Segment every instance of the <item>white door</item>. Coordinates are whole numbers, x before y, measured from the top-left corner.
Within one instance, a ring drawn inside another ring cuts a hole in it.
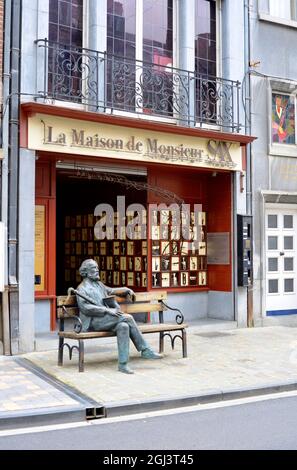
[[[297,226],[297,211],[290,209],[270,209],[266,211],[266,219],[265,223],[266,227],[266,315],[284,315],[297,313],[297,281],[296,276],[297,264],[297,238],[296,234]]]

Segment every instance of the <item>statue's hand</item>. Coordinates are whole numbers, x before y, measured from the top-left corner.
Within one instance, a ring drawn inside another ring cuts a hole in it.
[[[131,301],[134,302],[135,302],[136,298],[136,296],[133,290],[129,288],[127,288],[127,292],[126,296],[130,297]]]
[[[109,308],[109,313],[110,315],[118,317],[122,315],[122,313],[120,309],[118,308]]]

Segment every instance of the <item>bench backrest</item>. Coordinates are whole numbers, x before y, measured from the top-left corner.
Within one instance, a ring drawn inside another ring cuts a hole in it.
[[[136,299],[134,303],[127,302],[125,298],[121,297],[116,297],[117,302],[121,304],[121,310],[125,313],[133,314],[138,313],[148,313],[158,311],[163,311],[167,308],[162,304],[162,300],[167,301],[167,291],[157,291],[155,292],[143,292],[135,293]],[[68,296],[57,296],[57,312],[58,318],[65,318],[70,317],[74,315],[78,315],[79,311],[75,295]]]

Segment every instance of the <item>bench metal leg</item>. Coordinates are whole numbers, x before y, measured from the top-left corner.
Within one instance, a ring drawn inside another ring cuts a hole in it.
[[[164,351],[164,333],[162,332],[160,332],[159,339],[159,353],[163,353]]]
[[[78,340],[79,346],[79,372],[84,372],[84,341],[82,340]]]
[[[64,339],[63,337],[59,337],[59,341],[58,358],[58,366],[62,366],[63,364],[63,359],[64,343]]]
[[[182,347],[183,357],[186,358],[187,356],[187,338],[186,331],[184,328],[182,331]]]

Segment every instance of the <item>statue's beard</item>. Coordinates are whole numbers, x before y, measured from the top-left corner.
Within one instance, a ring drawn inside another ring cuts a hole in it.
[[[93,281],[99,281],[100,279],[100,278],[99,274],[94,275],[88,277]]]

